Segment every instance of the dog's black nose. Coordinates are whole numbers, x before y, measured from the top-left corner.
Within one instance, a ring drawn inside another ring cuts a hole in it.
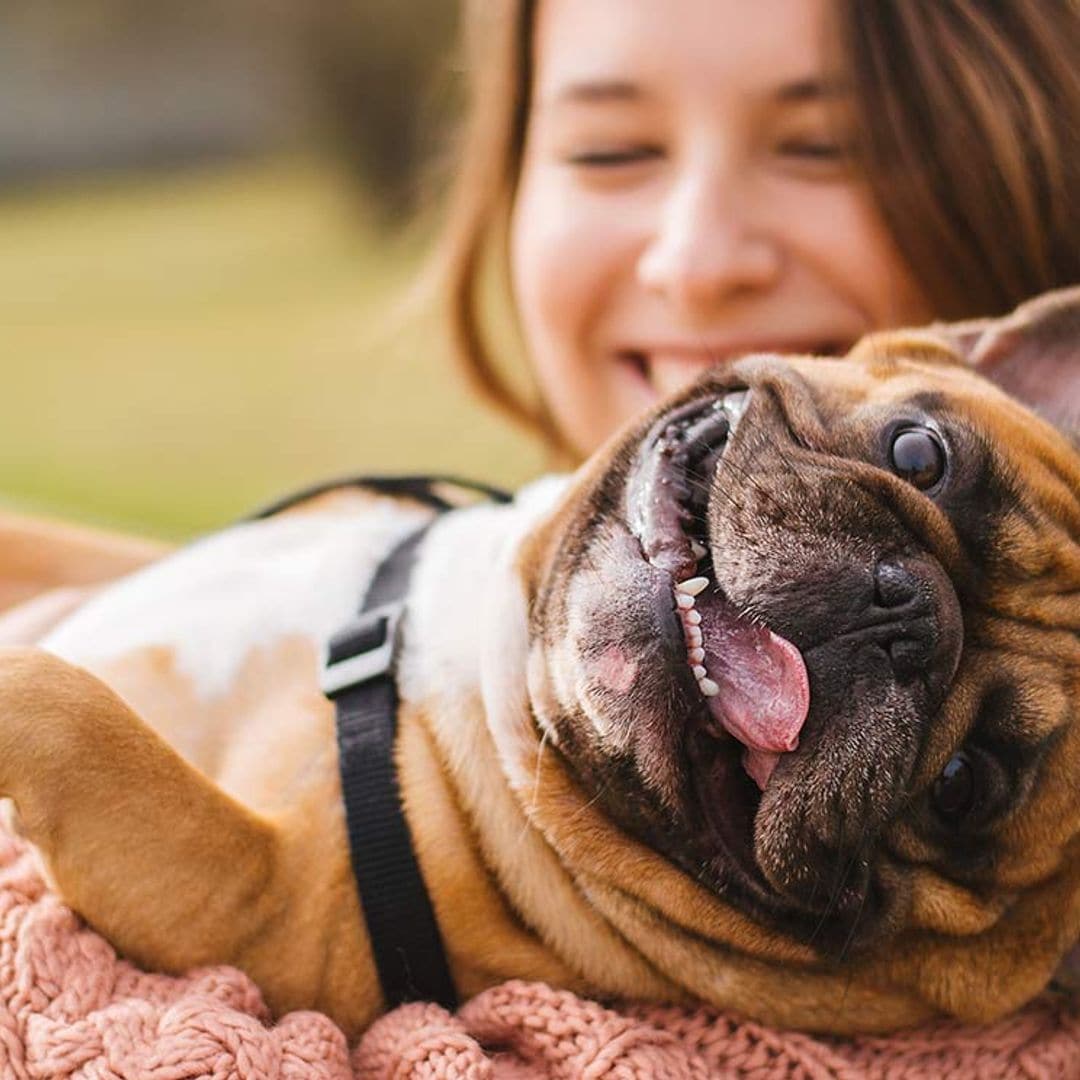
[[[935,591],[931,582],[899,561],[883,560],[877,563],[874,572],[874,605],[880,612],[885,633],[879,643],[888,654],[897,677],[904,680],[920,673],[925,674],[934,660],[939,638]]]
[[[874,573],[875,601],[880,607],[887,608],[903,607],[917,600],[920,594],[919,578],[903,564],[883,560],[877,563]]]

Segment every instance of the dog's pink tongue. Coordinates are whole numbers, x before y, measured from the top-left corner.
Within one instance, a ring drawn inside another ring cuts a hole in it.
[[[727,604],[700,605],[707,674],[719,687],[719,694],[706,699],[713,718],[745,746],[744,767],[760,788],[764,788],[782,753],[796,749],[809,706],[809,684],[802,656],[794,645],[763,627],[743,619]]]

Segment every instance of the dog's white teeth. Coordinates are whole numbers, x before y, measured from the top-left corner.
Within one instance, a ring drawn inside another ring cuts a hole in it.
[[[687,657],[691,671],[703,696],[708,697],[716,696],[719,692],[719,685],[708,677],[708,671],[704,665],[705,655],[702,627],[702,615],[695,608],[695,598],[703,592],[711,583],[706,576],[697,576],[677,583],[674,588],[674,597],[683,627],[684,636],[687,646]]]
[[[727,393],[723,399],[723,408],[728,417],[730,426],[729,437],[736,429],[746,407],[749,392],[744,390]]]
[[[690,539],[690,546],[693,557],[699,561],[704,558],[708,553],[707,548],[695,539]]]
[[[703,591],[709,584],[709,578],[702,576],[697,576],[678,583],[675,587],[678,592],[691,597],[695,597]]]

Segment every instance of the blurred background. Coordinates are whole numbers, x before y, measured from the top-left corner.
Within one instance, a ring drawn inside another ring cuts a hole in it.
[[[544,469],[541,451],[469,398],[431,310],[398,315],[437,224],[437,198],[462,88],[455,57],[457,5],[441,0],[193,0],[169,5],[138,0],[9,0],[0,7],[0,346],[5,379],[0,395],[0,502],[8,506],[177,539],[222,525],[290,488],[343,473],[446,470],[512,486]]]

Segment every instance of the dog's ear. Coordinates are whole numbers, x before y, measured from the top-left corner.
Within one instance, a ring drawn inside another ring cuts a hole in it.
[[[1027,405],[1074,439],[1080,434],[1080,285],[1044,294],[1023,304],[1007,317],[933,326],[932,331],[942,336],[984,376]]]

